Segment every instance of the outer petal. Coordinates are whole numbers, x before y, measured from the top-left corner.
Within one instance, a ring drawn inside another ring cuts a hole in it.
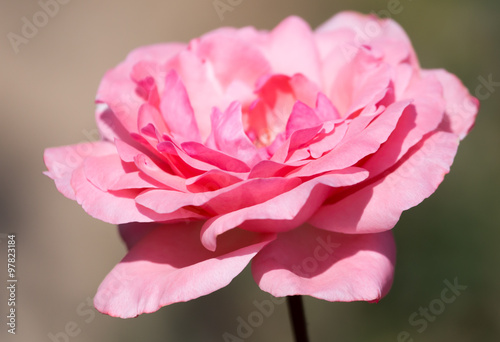
[[[263,202],[290,190],[297,186],[302,182],[297,178],[287,178],[277,177],[275,178],[260,178],[252,179],[213,191],[201,192],[195,193],[174,191],[162,189],[157,189],[149,191],[145,191],[136,198],[136,202],[159,213],[170,213],[175,211],[182,207],[192,205],[203,209],[209,212],[216,214],[226,213]]]
[[[283,232],[298,227],[310,217],[331,193],[332,188],[348,186],[362,182],[368,177],[368,173],[364,169],[353,167],[337,172],[328,173],[304,183],[265,202],[211,218],[204,224],[201,237],[203,245],[210,250],[215,250],[217,237],[222,234],[238,226],[244,229],[260,232]]]
[[[319,209],[309,222],[317,227],[336,232],[358,234],[380,232],[393,228],[398,221],[402,212],[420,203],[434,192],[443,179],[453,161],[458,145],[458,137],[454,134],[443,132],[437,132],[425,138],[418,144],[414,146],[400,162],[380,176],[370,180],[349,191],[342,197],[338,196],[331,199],[332,204],[326,205]]]
[[[273,235],[264,235],[236,230],[223,237],[216,253],[208,251],[199,242],[200,223],[189,223],[191,224],[160,225],[134,244],[127,255],[111,272],[101,284],[94,299],[94,304],[98,310],[112,316],[125,318],[134,317],[142,313],[151,313],[168,304],[187,301],[208,294],[228,285],[233,278],[241,272],[257,252],[273,239]]]
[[[389,291],[393,278],[395,259],[395,245],[391,232],[361,235],[347,235],[322,231],[315,228],[303,226],[295,230],[279,234],[276,240],[265,247],[252,261],[252,272],[256,281],[261,289],[278,297],[293,295],[308,295],[330,301],[377,301]]]
[[[386,58],[389,62],[396,63],[404,59],[408,58],[412,64],[417,65],[417,58],[411,44],[410,40],[405,32],[398,23],[391,19],[380,19],[373,15],[364,15],[356,12],[344,11],[334,16],[326,22],[317,28],[316,32],[323,33],[349,29],[355,33],[352,43],[355,49],[365,44],[371,45],[384,52]],[[345,52],[349,52],[349,47],[344,47]]]
[[[70,183],[73,172],[81,167],[88,156],[101,156],[116,153],[116,149],[113,144],[106,142],[94,142],[92,143],[87,143],[46,149],[44,153],[44,162],[48,169],[48,171],[44,173],[55,181],[56,187],[62,194],[75,201],[75,193]]]
[[[365,157],[377,151],[382,143],[386,141],[394,130],[400,118],[404,111],[409,105],[409,101],[401,101],[391,105],[381,114],[372,121],[368,127],[361,131],[354,133],[350,133],[356,130],[358,121],[365,121],[366,117],[358,117],[352,121],[344,139],[332,150],[320,158],[310,162],[300,169],[290,174],[296,177],[308,176],[332,170],[339,170],[353,165]]]
[[[180,209],[174,212],[167,214],[159,214],[147,208],[137,205],[134,198],[139,194],[141,190],[129,189],[114,191],[103,191],[98,188],[87,179],[83,168],[79,168],[73,172],[71,180],[71,187],[75,190],[76,200],[88,214],[100,220],[113,224],[119,224],[133,222],[158,222],[175,221],[189,219],[201,219],[203,217],[196,213],[185,209]]]
[[[442,124],[442,129],[457,134],[462,139],[464,138],[473,126],[479,107],[479,102],[475,97],[471,96],[467,89],[455,75],[451,74],[444,70],[440,69],[441,70],[423,70],[424,74],[432,74],[438,79],[442,86],[446,103],[446,109],[445,118]]]

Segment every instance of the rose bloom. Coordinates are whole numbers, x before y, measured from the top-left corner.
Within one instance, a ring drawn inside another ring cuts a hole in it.
[[[98,90],[96,119],[102,140],[46,150],[44,157],[48,173],[61,193],[79,203],[87,213],[100,220],[117,225],[129,252],[100,285],[94,300],[97,309],[106,314],[125,318],[155,311],[168,304],[190,300],[223,288],[251,262],[252,275],[261,289],[275,296],[306,295],[330,301],[377,301],[388,292],[394,276],[395,246],[391,231],[404,211],[418,204],[435,191],[452,164],[459,142],[473,126],[479,103],[455,76],[445,71],[421,69],[412,45],[402,28],[393,21],[343,11],[313,31],[301,18],[289,17],[270,32],[249,27],[216,29],[186,44],[172,43],[142,47],[132,52],[121,64],[106,73]]]

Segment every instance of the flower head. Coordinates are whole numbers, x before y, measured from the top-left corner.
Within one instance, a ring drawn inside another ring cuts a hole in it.
[[[270,32],[250,28],[220,28],[186,44],[163,44],[138,48],[119,65],[106,73],[98,90],[96,120],[102,137],[100,141],[48,149],[44,152],[48,173],[63,194],[76,201],[93,217],[118,225],[129,252],[102,282],[94,301],[98,309],[113,316],[132,317],[172,303],[191,300],[226,286],[251,260],[253,276],[261,289],[277,296],[304,294],[331,301],[377,301],[389,291],[394,273],[395,248],[391,232],[402,212],[418,204],[434,192],[451,166],[459,143],[472,127],[479,103],[455,76],[443,70],[422,70],[407,35],[394,21],[344,11],[313,31],[301,18],[289,17]]]

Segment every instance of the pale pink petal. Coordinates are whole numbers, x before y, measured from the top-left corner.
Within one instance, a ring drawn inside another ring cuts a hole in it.
[[[409,105],[409,101],[396,102],[390,106],[381,114],[365,129],[344,139],[332,150],[320,158],[310,162],[297,171],[294,171],[289,175],[299,177],[313,175],[332,170],[339,170],[353,165],[363,158],[377,151],[382,143],[386,141],[395,128],[403,112]],[[363,121],[363,116],[358,118]],[[348,136],[349,132],[347,132],[346,137]]]
[[[224,93],[218,82],[213,76],[213,71],[208,63],[204,63],[193,51],[186,49],[181,52],[173,59],[164,66],[166,70],[175,70],[185,86],[194,113],[201,137],[204,142],[210,133],[210,114],[214,106],[220,108],[225,108],[230,103],[225,103]]]
[[[130,189],[115,191],[102,191],[90,182],[86,177],[83,168],[79,168],[73,172],[71,180],[71,186],[74,190],[76,200],[88,214],[95,218],[111,224],[119,224],[131,222],[137,222],[168,221],[192,218],[202,218],[199,214],[183,209],[177,211],[169,214],[159,214],[147,208],[138,206],[135,201],[135,197],[139,194],[141,190]]]
[[[162,115],[156,107],[146,103],[141,106],[138,113],[138,131],[141,132],[150,125],[151,125],[158,131],[160,135],[169,132],[169,130],[166,125],[166,123]]]
[[[322,175],[304,183],[265,202],[211,218],[203,226],[201,239],[204,246],[211,250],[215,250],[217,237],[222,234],[238,226],[244,229],[261,232],[280,232],[289,230],[297,227],[306,221],[322,204],[331,193],[333,188],[347,186],[359,183],[368,177],[368,172],[360,168],[348,168],[341,171]]]
[[[263,160],[253,167],[251,171],[248,175],[248,179],[256,178],[277,177],[283,177],[290,172],[294,170],[297,167],[295,166],[283,163],[279,163],[274,161],[268,160]]]
[[[73,172],[81,167],[88,156],[97,156],[108,155],[116,152],[116,149],[112,143],[106,142],[90,142],[80,144],[53,148],[49,148],[44,151],[44,162],[48,169],[45,173],[47,176],[54,180],[57,188],[63,195],[75,201],[75,193],[70,183]]]
[[[305,104],[300,101],[297,101],[294,106],[291,113],[286,125],[286,135],[285,135],[287,139],[296,131],[303,129],[311,128],[316,126],[320,126],[323,122],[316,114],[314,110]]]
[[[302,145],[312,140],[323,129],[323,125],[318,125],[318,126],[302,129],[292,132],[290,137],[286,139],[285,143],[280,146],[271,158],[270,160],[274,162],[284,163],[288,160],[289,154]]]
[[[344,11],[337,14],[316,29],[316,33],[322,34],[328,32],[333,32],[348,29],[355,33],[350,45],[356,49],[364,45],[371,45],[382,51],[388,60],[394,63],[404,59],[405,57],[409,59],[412,64],[418,65],[417,58],[411,44],[411,42],[404,30],[398,23],[391,19],[380,19],[376,16],[372,14],[366,15],[350,11]],[[349,51],[348,47],[344,45],[345,52]],[[393,47],[396,43],[397,48]]]
[[[195,52],[213,71],[215,77],[223,88],[227,88],[232,83],[237,80],[250,86],[254,86],[258,78],[263,75],[272,71],[269,63],[255,45],[240,38],[238,32],[230,30],[224,32],[218,30],[203,36],[198,40],[193,41],[190,46]],[[232,98],[233,101],[238,99]]]
[[[395,261],[395,246],[391,231],[375,234],[366,234],[348,235],[328,232],[310,227],[303,226],[297,229],[284,233],[279,233],[277,239],[266,246],[252,261],[252,272],[255,280],[261,289],[277,297],[300,295],[307,295],[326,300],[346,302],[355,301],[377,301],[386,295],[392,285]]]
[[[186,142],[181,145],[182,150],[190,157],[194,159],[198,160],[211,166],[210,170],[215,167],[219,168],[223,170],[237,172],[245,172],[250,171],[250,167],[244,162],[225,153],[215,150],[209,148],[202,144],[194,142]]]
[[[267,45],[263,47],[263,52],[271,63],[272,69],[275,74],[284,74],[290,76],[299,73],[318,85],[321,85],[321,80],[319,66],[319,54],[315,42],[313,33],[308,25],[300,18],[292,16],[284,20],[274,29],[270,32],[270,40]]]
[[[214,166],[210,164],[192,157],[183,150],[172,141],[165,141],[158,144],[157,147],[158,151],[169,161],[171,166],[175,166],[179,171],[179,172],[187,178],[199,175],[204,171],[208,171],[214,169]],[[245,163],[240,162],[241,164]]]
[[[160,225],[137,241],[125,257],[108,275],[101,284],[94,299],[94,305],[100,311],[115,317],[127,318],[156,311],[163,306],[178,302],[184,302],[213,292],[229,284],[233,278],[241,272],[255,255],[259,251],[275,237],[271,235],[264,235],[236,230],[222,237],[217,251],[213,252],[206,250],[199,241],[200,223]]]
[[[215,108],[211,116],[211,123],[212,129],[211,134],[208,139],[214,143],[216,149],[242,161],[251,167],[261,160],[255,146],[250,140],[244,131],[243,127],[242,118],[241,103],[234,101],[223,114],[219,109]]]
[[[341,119],[341,117],[338,111],[327,96],[320,92],[317,94],[316,107],[316,114],[322,122],[329,121],[333,121]]]
[[[97,92],[96,103],[105,103],[117,119],[113,121],[109,120],[109,116],[102,117],[103,112],[99,110],[95,113],[98,126],[105,139],[112,141],[116,138],[123,138],[115,131],[122,127],[129,132],[136,132],[137,122],[137,113],[144,100],[135,90],[137,85],[132,78],[133,67],[140,61],[150,60],[156,62],[167,61],[180,52],[186,46],[182,44],[158,44],[139,48],[133,51],[127,56],[126,60],[113,69],[109,70],[103,78]]]
[[[138,154],[134,159],[135,164],[139,170],[143,172],[147,176],[153,179],[158,182],[163,184],[169,188],[181,191],[186,191],[185,179],[176,175],[174,175],[160,168],[152,159],[147,156],[143,154]]]
[[[389,65],[381,62],[377,56],[366,48],[361,48],[354,58],[340,70],[331,87],[330,98],[342,116],[347,116],[365,107],[371,102],[376,102],[381,100],[386,94],[391,82],[391,70]]]
[[[112,187],[121,177],[129,172],[137,171],[134,164],[128,163],[129,164],[123,163],[117,153],[97,157],[91,156],[86,158],[83,164],[85,175],[89,181],[101,190],[106,191]]]
[[[334,126],[335,127],[333,131],[328,133],[319,134],[316,140],[307,146],[307,148],[310,152],[312,157],[316,159],[319,158],[336,147],[344,138],[348,128],[348,125],[344,123],[341,123]]]
[[[193,177],[186,180],[186,184],[188,191],[193,192],[199,192],[212,191],[233,185],[242,181],[246,175],[244,174],[233,173],[217,169],[213,169],[206,172],[198,176]]]
[[[190,141],[195,141],[200,142],[201,138],[195,116],[186,90],[176,71],[170,71],[165,78],[165,87],[161,97],[160,109],[168,129],[173,138],[179,142]]]
[[[140,146],[132,146],[126,142],[118,139],[117,138],[114,142],[117,152],[123,162],[129,163],[134,162],[135,158],[137,155],[147,153],[145,149]]]
[[[109,190],[139,189],[156,188],[161,188],[165,186],[165,185],[158,181],[148,176],[141,171],[132,172],[121,175],[113,184],[114,185],[109,186]]]
[[[446,114],[443,122],[441,126],[442,129],[457,134],[462,140],[472,128],[479,108],[479,102],[475,97],[471,96],[467,89],[459,79],[454,75],[444,70],[441,69],[437,70],[423,70],[424,75],[432,74],[439,80],[443,88],[444,98],[446,102]],[[490,91],[490,89],[485,89],[484,91]]]
[[[183,192],[161,189],[155,189],[143,192],[136,198],[136,202],[158,213],[170,213],[175,211],[184,206],[195,206],[214,215],[222,214],[264,202],[296,187],[302,182],[296,178],[269,178],[261,179],[259,178],[237,183],[214,191],[192,193],[188,192]]]
[[[370,180],[347,192],[346,196],[332,197],[332,204],[325,205],[318,210],[308,222],[319,228],[337,232],[357,234],[373,233],[392,229],[398,221],[403,211],[417,205],[433,193],[449,171],[458,147],[458,137],[454,134],[443,132],[437,132],[425,138],[411,149],[396,165],[378,177]]]
[[[414,99],[411,106],[406,109],[399,121],[398,125],[389,138],[381,147],[363,166],[369,170],[372,177],[382,172],[393,165],[405,155],[409,149],[420,141],[424,135],[435,130],[443,119],[445,108],[445,102],[442,96],[443,89],[440,84],[433,75],[428,75],[421,78],[415,78],[406,91],[405,97]]]

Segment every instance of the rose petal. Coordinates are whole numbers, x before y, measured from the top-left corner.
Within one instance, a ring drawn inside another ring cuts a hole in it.
[[[377,301],[388,292],[392,284],[395,260],[395,245],[391,232],[372,234],[347,235],[322,231],[318,229],[303,226],[292,231],[278,234],[277,239],[269,244],[259,252],[252,262],[252,272],[255,280],[261,289],[277,297],[299,295],[307,295],[326,300],[347,302],[354,301]]]
[[[85,175],[89,181],[102,191],[106,191],[112,187],[120,178],[128,172],[137,171],[134,164],[128,164],[123,163],[117,154],[111,154],[107,155],[95,157],[93,156],[86,158],[83,164]]]
[[[428,70],[424,71],[424,75],[430,74],[437,78],[442,85],[444,96],[446,103],[446,112],[444,121],[441,126],[442,129],[446,131],[452,132],[458,135],[460,139],[463,139],[472,128],[479,108],[479,102],[475,97],[471,96],[467,89],[459,79],[454,75],[444,70],[440,69],[441,70]]]
[[[399,163],[382,175],[348,192],[347,197],[332,199],[335,203],[322,206],[308,222],[319,228],[337,232],[354,234],[374,233],[392,229],[398,221],[402,212],[418,204],[433,193],[444,178],[452,163],[458,146],[458,138],[454,134],[443,132],[437,132],[428,136],[410,150]]]
[[[186,89],[179,76],[173,69],[167,75],[165,81],[165,88],[161,98],[160,109],[166,124],[173,138],[179,142],[190,141],[200,142],[201,140],[200,134],[192,106],[191,105]]]
[[[241,272],[257,252],[273,239],[274,235],[264,235],[236,230],[221,238],[218,250],[214,252],[207,251],[199,242],[200,223],[160,225],[138,241],[120,263],[108,275],[101,284],[94,299],[94,305],[100,311],[115,317],[127,318],[156,311],[161,307],[172,303],[188,301],[210,293],[228,285],[233,278]]]
[[[96,118],[98,126],[105,139],[112,141],[116,138],[123,138],[117,132],[117,128],[122,127],[128,132],[132,132],[136,131],[137,123],[136,119],[139,108],[145,101],[136,92],[136,83],[132,80],[131,75],[134,67],[138,62],[146,60],[159,61],[168,61],[186,46],[182,44],[158,44],[139,48],[133,51],[127,56],[126,60],[113,69],[110,70],[105,74],[97,92],[96,103],[105,103],[113,113],[116,121],[110,121],[108,116],[102,117],[103,111],[96,111]]]
[[[310,162],[297,171],[293,171],[290,176],[300,177],[312,175],[332,170],[339,170],[353,165],[361,159],[372,153],[376,152],[382,143],[386,141],[396,126],[403,112],[409,105],[409,101],[396,102],[390,106],[371,123],[368,127],[357,134],[352,135],[347,132],[344,140],[340,143],[331,151],[320,158]]]
[[[250,167],[244,162],[225,153],[211,149],[204,145],[196,142],[186,142],[180,145],[185,153],[191,157],[198,160],[210,165],[209,170],[215,167],[219,168],[223,170],[237,172],[246,172],[250,171]]]
[[[359,50],[355,57],[340,70],[331,88],[330,98],[337,109],[344,117],[363,108],[373,101],[380,101],[386,94],[391,82],[391,70],[388,64],[383,63],[370,51],[365,48]]]
[[[73,172],[81,167],[88,156],[97,156],[108,155],[116,152],[116,149],[111,142],[92,142],[90,143],[83,143],[75,145],[53,148],[49,148],[44,151],[44,162],[48,169],[45,173],[47,176],[54,180],[57,188],[63,195],[75,201],[75,193],[70,183]]]
[[[398,23],[391,19],[380,19],[373,15],[365,15],[350,11],[345,11],[337,14],[316,29],[316,33],[323,33],[339,31],[347,29],[355,33],[352,39],[350,47],[356,49],[364,45],[371,45],[384,52],[385,57],[392,63],[396,63],[406,58],[414,65],[418,65],[417,58],[411,44],[411,42],[404,30]],[[345,51],[349,51],[348,47],[344,46]],[[396,42],[397,47],[393,47]]]
[[[284,74],[290,76],[299,73],[304,75],[308,79],[314,82],[318,85],[321,85],[321,80],[319,67],[319,54],[314,39],[313,33],[308,24],[298,17],[291,16],[281,22],[270,34],[270,42],[264,47],[263,52],[271,63],[272,69],[275,74]]]
[[[198,41],[192,42],[191,47],[205,63],[209,63],[210,67],[213,71],[215,77],[222,87],[226,88],[236,80],[253,87],[259,76],[272,72],[268,61],[264,57],[262,53],[257,49],[253,41],[247,41],[241,38],[237,30],[231,30],[223,31],[219,30],[205,35]],[[236,100],[233,97],[232,101]]]
[[[251,167],[260,161],[261,159],[255,146],[250,140],[244,131],[242,120],[241,104],[238,102],[233,102],[223,114],[219,109],[215,108],[212,113],[211,120],[212,130],[208,140],[213,142],[214,148],[244,162]],[[213,147],[211,146],[207,144],[208,147]]]
[[[192,193],[159,189],[155,189],[143,192],[136,198],[136,202],[158,213],[170,213],[175,211],[182,207],[190,205],[203,208],[202,209],[215,215],[229,212],[264,202],[272,198],[290,190],[299,185],[302,182],[296,178],[268,178],[264,179],[252,179],[213,191]]]
[[[76,200],[88,214],[95,218],[111,224],[119,224],[131,222],[137,222],[168,221],[192,218],[200,218],[200,215],[190,211],[182,209],[169,214],[158,214],[146,208],[137,206],[135,202],[135,197],[139,194],[139,190],[102,191],[87,180],[83,168],[79,168],[73,172],[71,180],[71,185],[75,192]]]
[[[225,232],[238,226],[244,229],[261,232],[282,232],[298,227],[310,217],[331,193],[332,187],[341,187],[359,183],[368,177],[368,173],[363,169],[353,167],[340,171],[322,175],[300,185],[265,202],[211,218],[203,226],[201,238],[203,245],[210,250],[215,250],[217,237]]]

